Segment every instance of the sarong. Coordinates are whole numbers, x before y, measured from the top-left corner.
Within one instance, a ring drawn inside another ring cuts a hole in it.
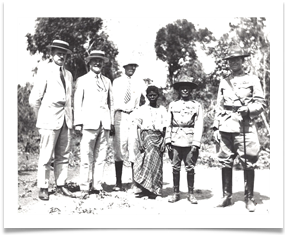
[[[161,191],[163,183],[163,152],[160,151],[160,147],[163,141],[163,137],[161,131],[147,130],[143,130],[141,133],[141,137],[143,141],[144,152],[138,154],[135,160],[134,167],[134,179],[136,183],[140,186],[157,195],[161,195]]]

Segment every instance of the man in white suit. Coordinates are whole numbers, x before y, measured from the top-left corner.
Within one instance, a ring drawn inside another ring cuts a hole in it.
[[[103,190],[101,185],[104,167],[107,154],[109,134],[113,135],[114,131],[114,119],[113,96],[111,83],[110,79],[102,75],[101,72],[104,62],[108,61],[103,51],[93,50],[86,59],[89,65],[90,71],[77,79],[75,95],[74,96],[74,115],[75,119],[74,123],[76,132],[82,133],[82,138],[80,146],[81,150],[80,182],[81,196],[84,199],[88,198],[90,194],[98,194]],[[92,187],[89,188],[90,179],[89,174],[90,165],[92,168]]]
[[[115,154],[114,158],[115,162],[116,184],[113,189],[115,191],[119,191],[123,190],[122,183],[122,175],[123,163],[125,160],[131,162],[132,176],[132,184],[131,189],[134,190],[134,172],[133,168],[135,157],[134,148],[136,147],[135,142],[137,128],[132,125],[133,121],[133,112],[139,107],[140,103],[141,96],[145,97],[146,86],[143,80],[133,76],[138,66],[138,64],[133,61],[130,61],[125,63],[123,67],[126,73],[120,77],[115,79],[113,83],[115,107],[114,109],[115,111],[114,118],[115,116],[115,127],[114,146]]]
[[[65,182],[68,174],[68,161],[70,152],[71,134],[71,130],[73,126],[73,121],[71,104],[73,76],[64,66],[67,53],[72,53],[67,42],[60,40],[54,40],[52,44],[48,46],[54,63],[49,63],[43,70],[39,70],[38,77],[30,94],[29,101],[35,112],[37,119],[36,127],[39,128],[39,132],[41,136],[40,147],[40,153],[38,165],[38,169],[37,184],[39,188],[39,198],[42,200],[49,200],[49,195],[48,190],[51,165],[51,161],[54,154],[54,174],[57,187],[57,191],[66,196],[74,197],[74,194],[69,191],[65,186]]]

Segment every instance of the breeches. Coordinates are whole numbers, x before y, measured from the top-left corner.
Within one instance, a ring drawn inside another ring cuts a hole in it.
[[[134,149],[136,145],[137,134],[137,130],[135,125],[132,124],[132,119],[131,121],[130,115],[123,112],[117,111],[115,115],[115,125],[114,146],[114,152],[115,150],[114,159],[116,161],[123,161],[128,160],[132,162],[136,161],[135,160],[135,153]]]
[[[67,178],[68,170],[68,163],[70,151],[71,135],[71,130],[67,126],[65,121],[63,125],[59,130],[40,129],[39,132],[41,136],[40,146],[40,154],[38,164],[37,184],[39,188],[48,188],[51,166],[51,161],[54,155],[54,173],[56,185],[60,186],[64,185]]]
[[[185,168],[187,172],[191,171],[195,167],[198,157],[199,152],[198,150],[195,152],[191,152],[191,147],[184,147],[172,146],[172,151],[169,151],[169,156],[172,161],[172,166],[173,170],[178,171],[180,171],[181,167],[181,166],[182,159],[185,165]]]
[[[224,167],[231,168],[233,167],[234,159],[238,156],[240,162],[245,166],[245,159],[246,161],[246,169],[254,169],[256,163],[258,159],[258,154],[260,150],[260,145],[258,137],[257,132],[249,133],[245,133],[246,156],[244,153],[244,140],[243,133],[232,133],[220,132],[220,151],[218,155],[218,159],[220,164]]]
[[[102,190],[101,182],[102,184],[102,179],[105,163],[107,156],[108,142],[109,134],[109,130],[104,130],[101,125],[98,130],[90,130],[84,129],[82,138],[80,146],[81,148],[81,155],[80,178],[80,190],[89,190],[90,174],[90,170],[92,175],[92,187],[97,190]]]

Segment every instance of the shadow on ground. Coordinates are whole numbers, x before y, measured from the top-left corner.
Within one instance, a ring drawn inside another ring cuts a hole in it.
[[[195,189],[194,194],[197,200],[203,200],[208,199],[212,197],[213,197],[212,191],[208,190],[199,189]],[[168,188],[164,188],[162,191],[162,197],[164,198],[169,196],[173,194],[173,188],[169,187]],[[188,194],[188,192],[181,192],[180,190],[180,195],[181,199],[183,199],[187,198]]]
[[[240,201],[246,202],[244,200],[244,192],[242,191],[240,191],[232,194],[232,198],[234,203]],[[269,200],[271,199],[267,196],[261,195],[260,193],[256,192],[254,192],[254,198],[257,204],[263,204],[263,200]]]

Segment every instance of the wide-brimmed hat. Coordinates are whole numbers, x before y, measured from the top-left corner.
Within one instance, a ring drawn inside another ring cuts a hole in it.
[[[236,45],[231,47],[229,48],[231,49],[229,49],[227,54],[225,58],[222,59],[225,60],[237,57],[247,57],[251,55],[247,53],[242,48]]]
[[[195,82],[194,84],[194,78],[192,77],[186,76],[188,75],[184,75],[180,77],[178,77],[180,78],[175,81],[174,82],[172,86],[174,87],[174,89],[178,90],[180,86],[184,86],[184,85],[188,86],[192,89],[194,89],[198,86]]]
[[[72,52],[69,48],[69,43],[66,42],[61,40],[54,40],[51,45],[49,45],[46,47],[50,49],[55,48],[59,48],[67,51],[68,54],[71,54]]]
[[[105,63],[109,61],[109,59],[105,56],[105,52],[100,50],[92,50],[89,55],[90,56],[88,56],[84,59],[88,62],[90,62],[91,59],[95,58],[99,58],[103,59]]]

